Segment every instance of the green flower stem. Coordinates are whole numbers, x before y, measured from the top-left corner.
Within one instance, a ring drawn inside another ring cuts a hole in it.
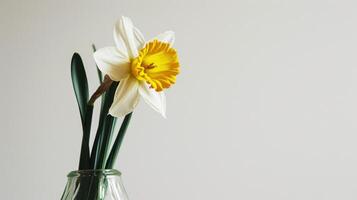
[[[79,166],[79,170],[85,169],[89,169],[90,167],[90,162],[89,164],[90,159],[89,144],[90,134],[92,118],[93,110],[93,106],[91,105],[87,105],[86,108],[85,117],[84,122],[82,127],[83,129],[83,133],[81,149]]]
[[[100,152],[104,148],[100,147],[103,145],[104,134],[111,134],[111,129],[106,129],[110,131],[109,132],[105,132],[106,126],[109,126],[108,123],[105,123],[108,115],[109,109],[113,101],[115,91],[118,85],[118,82],[113,82],[110,87],[108,91],[105,94],[103,98],[104,100],[103,106],[101,110],[99,122],[97,131],[95,139],[93,144],[91,156],[90,161],[90,165],[92,169],[101,169],[100,160],[105,158],[100,158]],[[111,123],[112,127],[113,123]]]
[[[102,135],[102,138],[100,146],[98,148],[97,162],[95,164],[95,169],[104,169],[105,165],[105,162],[107,154],[108,147],[110,143],[111,133],[112,128],[114,119],[115,118],[110,115],[107,115],[104,123]]]
[[[106,169],[110,169],[113,168],[113,167],[122,142],[129,124],[131,119],[132,113],[130,113],[126,115],[123,121],[119,131],[116,138],[109,155],[106,164]]]

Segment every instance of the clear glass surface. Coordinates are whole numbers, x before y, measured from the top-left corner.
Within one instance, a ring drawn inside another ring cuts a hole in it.
[[[73,171],[68,174],[68,180],[63,194],[61,200],[128,200],[128,197],[121,179],[121,174],[119,171],[112,169],[107,169],[105,170],[85,170]]]

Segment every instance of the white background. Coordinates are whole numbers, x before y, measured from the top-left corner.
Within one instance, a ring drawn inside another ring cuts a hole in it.
[[[357,62],[356,58],[357,34],[357,1],[338,0],[221,0],[217,1],[199,0],[155,0],[145,1],[135,0],[109,1],[1,0],[0,5],[0,125],[0,189],[1,199],[16,200],[22,199],[41,200],[59,199],[66,183],[66,173],[77,168],[80,148],[81,130],[79,114],[70,79],[70,61],[73,52],[78,51],[82,56],[86,66],[92,93],[98,84],[90,44],[94,43],[99,47],[113,46],[112,29],[116,19],[123,15],[129,16],[148,39],[165,30],[175,30],[177,38],[175,46],[179,53],[182,69],[176,85],[168,91],[168,119],[164,119],[142,102],[135,112],[119,156],[117,167],[122,172],[127,190],[132,200],[348,200],[357,200]]]

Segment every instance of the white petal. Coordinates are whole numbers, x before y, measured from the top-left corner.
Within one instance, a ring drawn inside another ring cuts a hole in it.
[[[128,57],[127,57],[122,53],[115,47],[107,47],[97,50],[94,54],[94,58],[97,65],[100,70],[101,71],[105,74],[109,75],[110,78],[115,81],[119,81],[125,78],[129,75],[130,71],[130,61]]]
[[[130,19],[126,17],[122,17],[116,24],[114,28],[114,39],[117,47],[121,50],[127,53],[127,54],[130,58],[134,58],[138,56],[138,50],[142,48],[143,47],[145,42],[143,37],[140,31],[135,27]]]
[[[137,105],[140,99],[140,96],[138,88],[139,88],[139,82],[134,77],[130,76],[128,78],[121,81],[115,93],[114,99],[111,107],[109,111],[109,114],[116,117],[120,117],[124,116],[129,113],[132,112]]]
[[[139,50],[144,47],[145,43],[145,39],[143,35],[139,29],[135,27],[134,28],[134,34],[135,38],[139,44],[138,47]]]
[[[174,44],[175,38],[175,33],[172,31],[167,31],[163,33],[162,33],[154,38],[155,39],[156,39],[162,42],[168,43],[172,46]]]
[[[166,118],[166,97],[164,93],[162,92],[158,92],[151,88],[150,87],[147,83],[143,82],[142,82],[139,87],[139,92],[141,96],[149,106],[151,106],[154,110],[158,112],[165,118]]]

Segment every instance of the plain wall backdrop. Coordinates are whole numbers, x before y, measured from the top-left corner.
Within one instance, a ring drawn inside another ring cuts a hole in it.
[[[0,191],[1,199],[16,200],[22,199],[41,200],[59,199],[65,186],[67,173],[77,168],[81,137],[81,128],[79,114],[70,79],[70,63],[73,52],[79,52],[84,60],[90,82],[91,93],[98,85],[91,46],[94,42],[98,48],[114,45],[112,31],[115,21],[122,15],[129,16],[146,37],[150,38],[166,30],[176,31],[176,47],[179,53],[182,69],[176,85],[167,91],[168,103],[168,118],[164,119],[142,102],[135,111],[115,167],[123,173],[124,184],[132,200],[349,200],[357,200],[357,56],[357,2],[345,0],[156,0],[61,1],[48,0],[1,0],[0,5],[0,111]]]

